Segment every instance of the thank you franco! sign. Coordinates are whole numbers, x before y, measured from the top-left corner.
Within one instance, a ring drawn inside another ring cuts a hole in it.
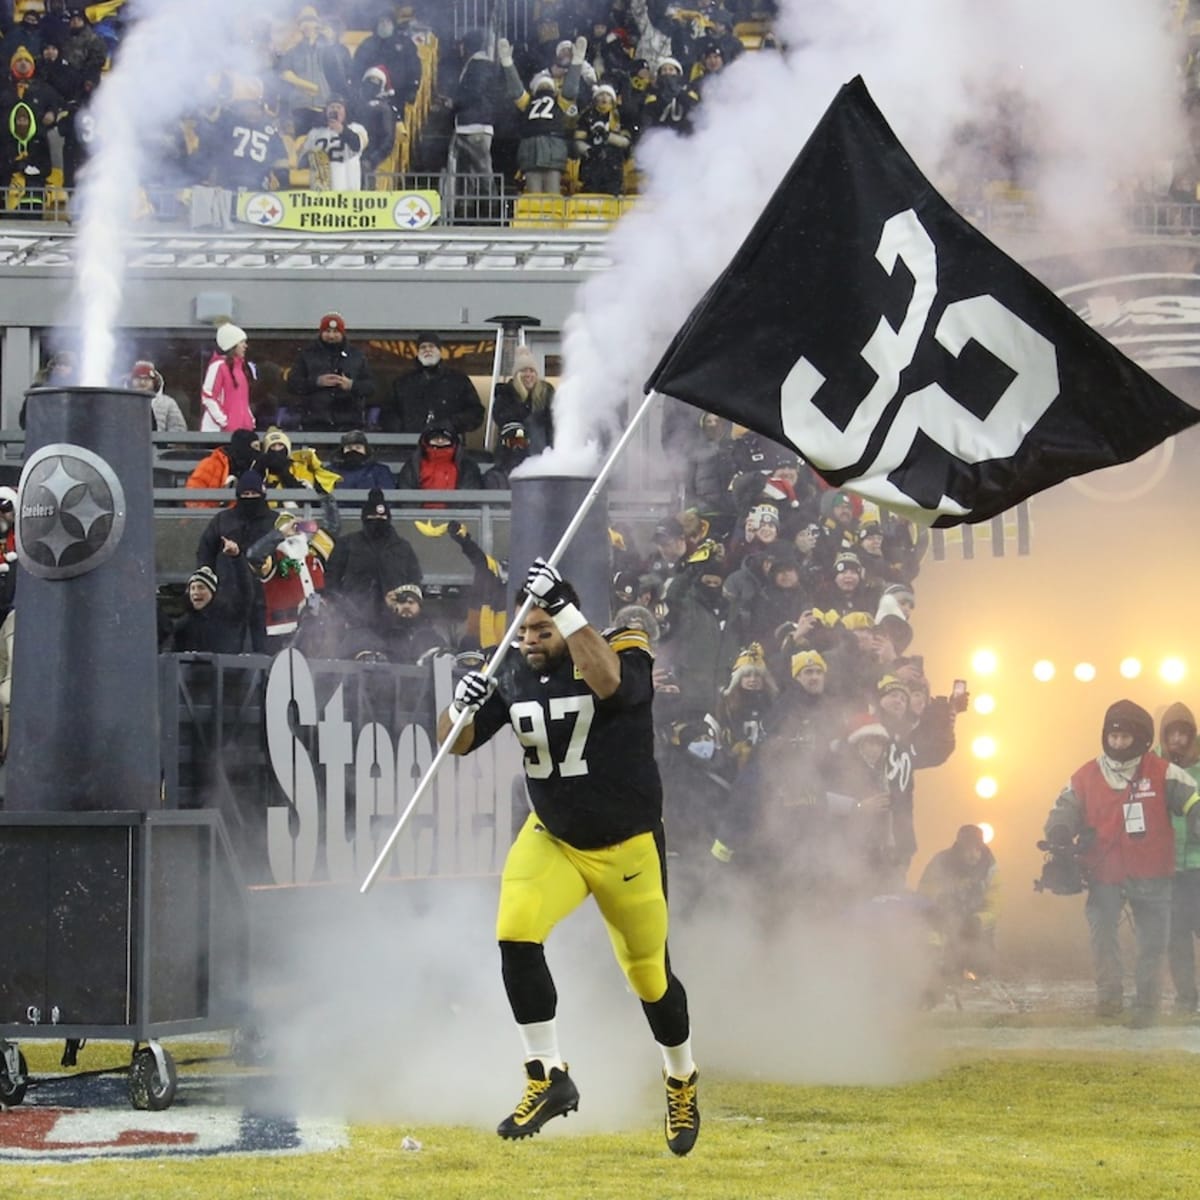
[[[267,192],[245,192],[238,195],[237,220],[262,228],[277,228],[310,232],[391,231],[415,231],[428,227],[440,218],[440,199],[436,191],[356,191],[348,192],[293,190],[280,190]]]

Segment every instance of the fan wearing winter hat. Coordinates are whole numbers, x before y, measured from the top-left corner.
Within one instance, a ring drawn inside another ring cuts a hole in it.
[[[362,429],[348,431],[342,436],[338,452],[325,464],[327,468],[341,476],[341,487],[347,489],[378,489],[384,491],[393,490],[396,486],[395,476],[386,463],[377,460],[374,456],[368,436]]]
[[[492,412],[493,423],[498,429],[509,423],[518,423],[525,429],[531,455],[540,454],[554,442],[553,407],[555,387],[542,377],[537,359],[528,345],[520,345],[515,351],[510,379],[496,384]]]
[[[425,611],[423,590],[419,584],[404,582],[390,590],[385,597],[390,620],[383,630],[388,661],[413,666],[432,651],[450,647],[451,640]]]
[[[187,425],[178,403],[164,392],[164,380],[152,361],[139,360],[133,364],[126,382],[131,389],[146,393],[151,396],[150,405],[154,432],[186,432]]]
[[[851,716],[832,758],[828,772],[829,788],[826,797],[829,812],[832,817],[851,818],[854,823],[849,828],[853,835],[845,848],[849,853],[848,871],[842,874],[843,883],[852,893],[879,894],[886,871],[886,864],[891,838],[889,812],[891,805],[887,777],[887,753],[891,738],[875,714],[864,711]]]
[[[358,81],[350,100],[348,115],[350,121],[358,124],[366,131],[367,139],[361,158],[361,167],[369,181],[371,173],[377,171],[392,154],[395,147],[398,116],[395,106],[396,97],[387,71],[383,65],[374,63],[354,76]]]
[[[247,334],[230,321],[218,326],[215,337],[217,348],[210,359],[202,384],[201,395],[202,415],[200,429],[206,432],[223,431],[231,435],[235,430],[256,428],[250,401],[250,377],[246,364]]]
[[[1189,773],[1152,751],[1155,729],[1150,712],[1126,698],[1108,707],[1101,726],[1101,754],[1078,767],[1048,815],[1044,830],[1048,844],[1064,851],[1080,838],[1079,861],[1088,880],[1087,915],[1093,959],[1098,1016],[1115,1017],[1124,1009],[1123,971],[1118,930],[1126,904],[1132,912],[1136,951],[1134,1004],[1131,1023],[1135,1028],[1154,1024],[1161,1004],[1161,976],[1168,938],[1171,889],[1176,864],[1172,814],[1184,818],[1187,837],[1200,840],[1200,797]]]
[[[375,384],[364,353],[348,341],[346,322],[341,313],[329,310],[320,318],[316,337],[299,350],[287,378],[287,390],[296,400],[300,430],[320,431],[363,429],[367,427],[368,405],[375,392]]]
[[[476,460],[464,449],[460,435],[447,423],[434,421],[421,434],[417,448],[397,472],[397,487],[403,490],[476,490],[484,488],[482,473]],[[423,507],[445,507],[443,502],[430,502]]]
[[[216,600],[219,589],[217,572],[209,566],[199,566],[189,578],[187,585],[188,610],[173,625],[165,648],[176,653],[188,652],[238,654],[244,650],[245,612],[249,605],[249,574],[243,570],[231,578],[234,592],[225,604]]]
[[[389,406],[383,412],[383,429],[388,432],[420,433],[434,421],[448,426],[463,436],[483,426],[485,410],[474,385],[465,373],[445,363],[441,336],[436,331],[426,330],[416,334],[416,363],[411,371],[399,375],[393,382]]]
[[[623,127],[616,90],[606,81],[593,90],[590,102],[580,113],[574,133],[575,148],[582,158],[580,166],[580,183],[585,193],[619,196],[625,192],[625,171],[632,141],[632,132]]]
[[[419,52],[409,32],[399,27],[404,21],[400,12],[389,4],[384,11],[380,11],[373,32],[359,44],[352,59],[353,77],[362,79],[370,69],[380,70],[385,80],[383,95],[392,106],[397,116],[402,116],[406,105],[415,101],[422,75],[422,66]],[[410,6],[407,20],[411,20],[412,11]]]
[[[401,581],[420,585],[424,579],[421,565],[410,543],[397,532],[391,520],[391,511],[382,490],[371,490],[361,510],[361,529],[338,537],[325,567],[326,594],[343,596],[356,606],[363,620],[373,628],[382,629],[390,618],[385,597]]]

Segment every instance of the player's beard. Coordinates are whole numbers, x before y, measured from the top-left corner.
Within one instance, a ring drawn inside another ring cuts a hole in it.
[[[550,652],[539,647],[529,649],[522,649],[521,653],[527,665],[532,670],[539,673],[551,670],[559,663],[561,655],[552,656]]]

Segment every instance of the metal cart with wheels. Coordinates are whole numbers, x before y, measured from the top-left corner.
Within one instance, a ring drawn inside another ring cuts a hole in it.
[[[178,1079],[174,1058],[158,1039],[239,1028],[246,1022],[249,960],[249,928],[244,885],[219,813],[207,809],[181,812],[0,812],[0,912],[6,913],[5,953],[0,975],[0,1105],[20,1105],[31,1083],[20,1043],[37,1038],[65,1041],[64,1065],[74,1065],[76,1052],[88,1038],[134,1043],[128,1074],[130,1102],[137,1109],[163,1110],[174,1101]]]

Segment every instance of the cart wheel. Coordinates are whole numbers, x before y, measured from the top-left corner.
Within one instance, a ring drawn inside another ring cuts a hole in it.
[[[175,1096],[178,1079],[175,1063],[169,1051],[162,1050],[166,1068],[166,1079],[161,1076],[153,1051],[149,1048],[142,1048],[135,1052],[129,1071],[129,1094],[133,1108],[141,1110],[160,1111],[169,1108]]]
[[[236,1065],[243,1067],[252,1067],[261,1066],[269,1060],[270,1052],[264,1036],[255,1024],[234,1029],[231,1041],[231,1055]]]
[[[8,1065],[5,1056],[0,1052],[0,1103],[10,1107],[19,1105],[23,1101],[27,1087],[27,1064],[24,1054],[18,1050],[19,1071],[19,1082],[13,1080],[9,1073]]]

